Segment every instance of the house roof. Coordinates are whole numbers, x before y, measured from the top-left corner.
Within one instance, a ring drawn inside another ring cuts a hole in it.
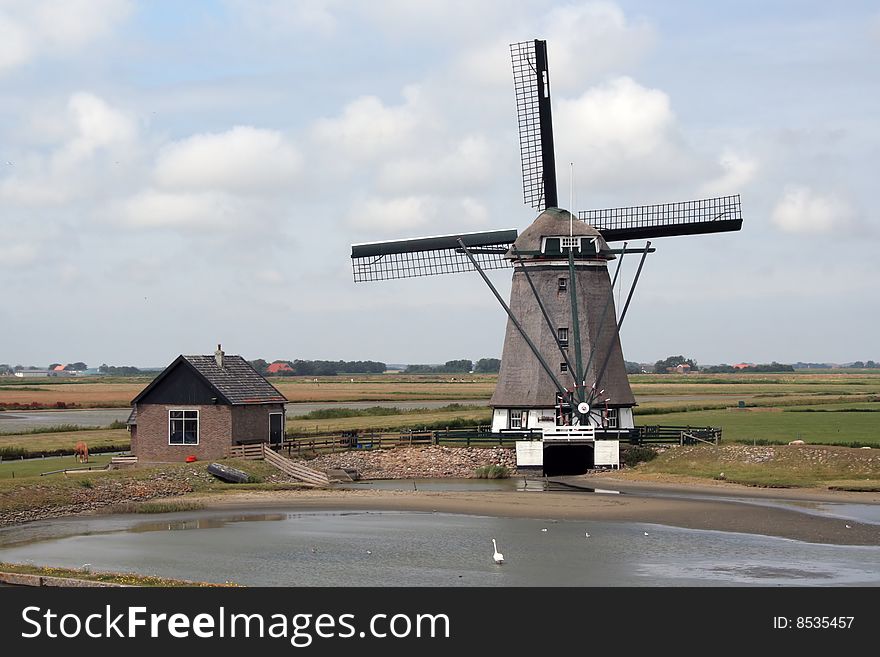
[[[268,373],[275,373],[281,371],[294,371],[289,364],[285,362],[277,362],[271,364],[266,368]]]
[[[185,366],[190,368],[227,403],[232,405],[247,404],[284,403],[288,401],[285,396],[255,370],[243,357],[236,355],[223,355],[223,368],[218,365],[213,355],[181,355],[147,386],[132,402],[134,404],[141,400],[147,393],[158,385],[166,375],[179,366]]]

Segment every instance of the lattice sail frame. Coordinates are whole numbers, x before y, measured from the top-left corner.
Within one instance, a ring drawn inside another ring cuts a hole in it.
[[[481,268],[488,270],[511,268],[512,264],[505,256],[517,237],[516,229],[484,232],[352,245],[352,262],[354,282],[362,282],[398,279],[475,271],[470,260],[461,249],[457,239],[462,240]]]
[[[521,155],[524,203],[536,210],[541,210],[557,205],[555,173],[555,161],[550,104],[549,77],[545,41],[531,40],[510,45],[514,82]]]
[[[702,234],[740,230],[742,223],[740,195],[727,196],[681,202],[584,211],[578,212],[578,218],[598,229],[606,241],[634,240],[668,236]]]

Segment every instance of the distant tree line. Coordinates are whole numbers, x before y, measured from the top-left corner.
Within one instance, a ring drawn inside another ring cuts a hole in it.
[[[880,368],[880,363],[876,362],[872,360],[864,361],[856,361],[850,364],[849,367],[854,368],[862,369],[863,368],[871,369]]]
[[[120,376],[135,376],[143,373],[139,368],[132,366],[111,366],[103,363],[98,369],[99,373]]]
[[[637,374],[642,373],[643,369],[640,363],[636,362],[629,361],[625,361],[626,374]]]
[[[270,363],[263,359],[256,359],[248,362],[260,373],[275,376],[334,376],[341,373],[383,373],[387,368],[386,363],[374,361],[337,361],[315,360],[276,360]],[[280,362],[290,368],[277,371],[269,372],[269,366]]]
[[[773,361],[769,364],[759,364],[736,368],[727,364],[716,365],[703,368],[703,373],[735,373],[739,372],[752,373],[772,373],[791,372],[795,371],[794,366]]]
[[[405,374],[426,374],[467,373],[498,373],[500,369],[501,359],[493,358],[482,358],[475,363],[469,359],[460,359],[447,361],[442,365],[437,365],[415,364],[408,365],[404,371]]]
[[[664,374],[681,365],[688,365],[691,371],[700,371],[695,360],[687,358],[681,355],[671,356],[663,360],[658,360],[654,365],[654,373]]]

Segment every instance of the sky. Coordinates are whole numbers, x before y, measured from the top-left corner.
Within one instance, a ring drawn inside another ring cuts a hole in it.
[[[560,204],[581,210],[741,194],[744,222],[741,232],[657,239],[620,332],[626,359],[647,363],[680,353],[701,363],[880,360],[876,326],[880,323],[880,217],[870,209],[880,167],[880,11],[876,2],[650,1],[335,0],[263,1],[0,0],[0,363],[45,366],[54,361],[162,367],[181,353],[212,353],[216,345],[251,359],[379,360],[389,363],[435,363],[461,358],[500,357],[507,317],[476,273],[354,284],[350,259],[351,243],[528,226],[536,214],[523,203],[509,43],[539,38],[548,42]],[[638,259],[623,264],[620,292],[625,296]],[[510,291],[510,270],[490,274],[503,296]]]

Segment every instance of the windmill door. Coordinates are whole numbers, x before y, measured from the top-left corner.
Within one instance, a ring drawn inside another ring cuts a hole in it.
[[[284,431],[284,413],[269,413],[269,438],[270,446],[275,447],[280,447],[283,439]]]

